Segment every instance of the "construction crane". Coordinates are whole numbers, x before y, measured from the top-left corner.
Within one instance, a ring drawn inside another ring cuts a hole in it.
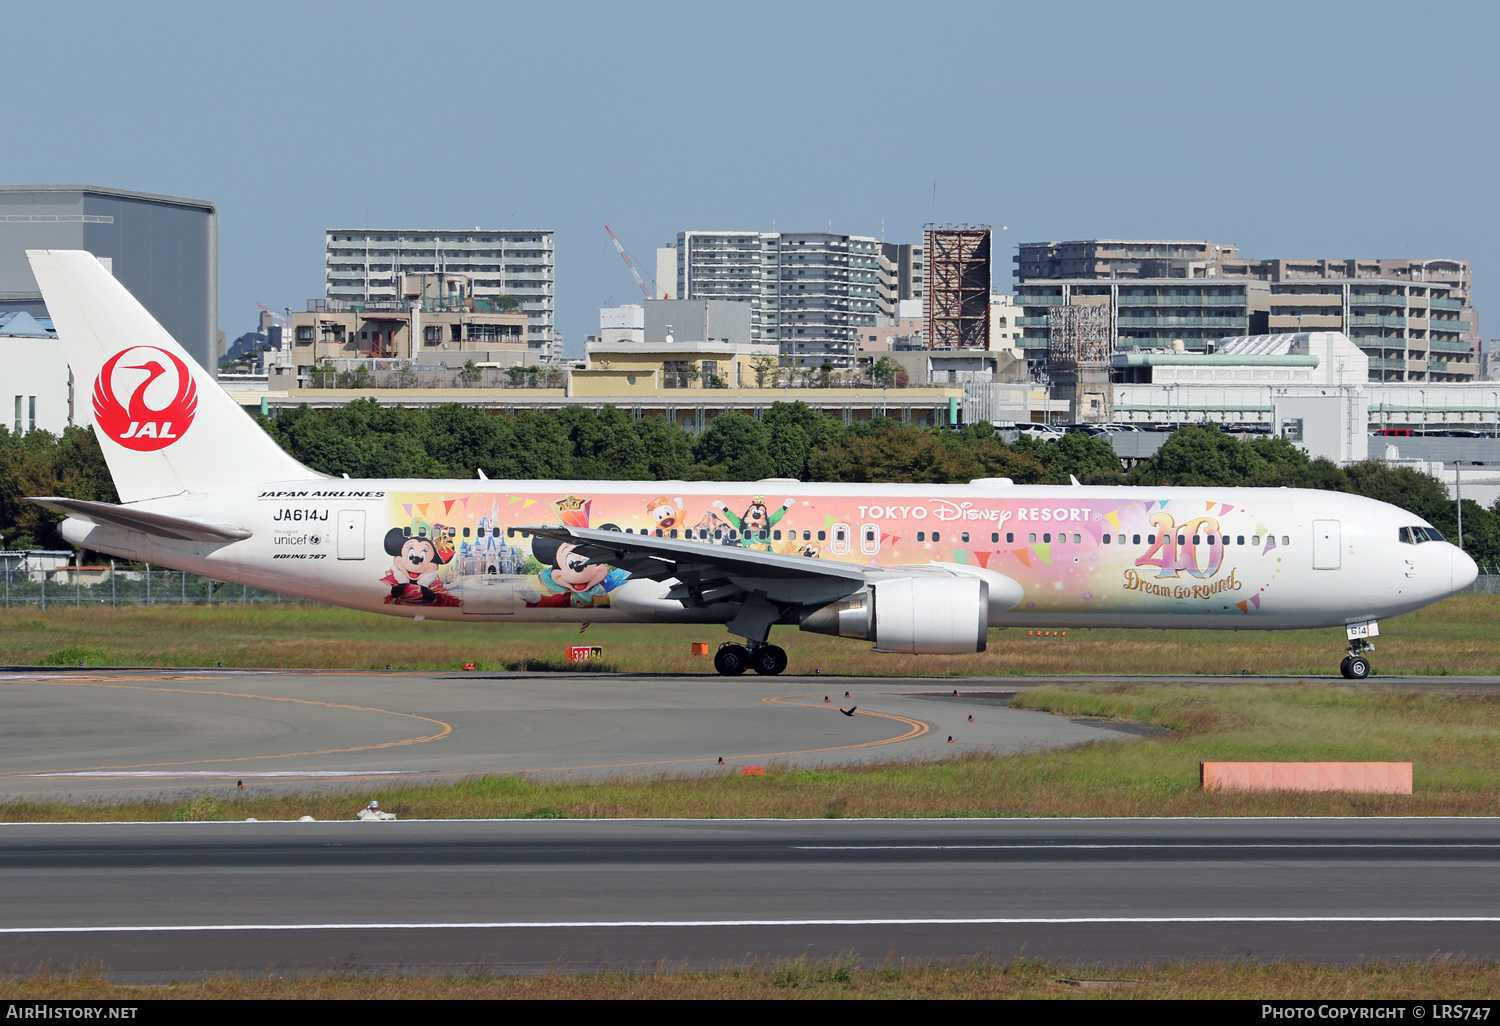
[[[607,224],[605,229],[617,250],[629,269],[633,277],[647,300],[655,299],[652,291],[646,284],[626,250]]]

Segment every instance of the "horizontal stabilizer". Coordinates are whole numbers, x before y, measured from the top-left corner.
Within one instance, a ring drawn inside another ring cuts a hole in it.
[[[60,497],[29,497],[29,501],[71,517],[99,525],[119,527],[157,537],[174,540],[225,542],[249,538],[253,532],[239,527],[209,525],[116,504]]]

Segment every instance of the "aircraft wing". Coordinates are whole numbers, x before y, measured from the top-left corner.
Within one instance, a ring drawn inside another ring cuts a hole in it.
[[[174,540],[225,542],[249,538],[253,532],[239,527],[212,525],[109,503],[60,497],[28,497],[29,501],[73,518],[100,525],[119,527],[157,537]]]
[[[859,590],[872,579],[862,568],[832,561],[768,552],[704,541],[658,538],[650,535],[557,526],[517,527],[517,531],[575,545],[578,552],[591,560],[624,569],[636,578],[678,581],[665,597],[693,606],[758,594],[774,603],[819,604],[834,601]]]

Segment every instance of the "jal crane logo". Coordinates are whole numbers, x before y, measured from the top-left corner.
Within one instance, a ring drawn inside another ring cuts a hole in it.
[[[197,403],[196,386],[187,365],[172,353],[154,346],[137,346],[118,353],[106,362],[96,379],[93,396],[95,423],[106,435],[124,447],[138,451],[155,451],[169,446],[186,432],[193,420]],[[144,372],[144,378],[129,372]]]

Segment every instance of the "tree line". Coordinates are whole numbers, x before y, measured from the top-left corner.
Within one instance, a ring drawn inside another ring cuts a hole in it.
[[[1177,429],[1154,456],[1126,470],[1105,439],[1074,431],[1053,442],[1024,437],[1009,444],[986,422],[954,430],[921,427],[884,418],[849,425],[801,402],[776,402],[759,418],[735,411],[723,413],[696,436],[661,418],[635,419],[613,406],[496,415],[458,403],[416,410],[365,399],[330,410],[290,409],[268,418],[252,415],[274,440],[302,463],[324,473],[361,478],[475,478],[480,470],[494,479],[693,480],[752,481],[776,476],[810,482],[960,483],[983,477],[1005,477],[1021,484],[1079,482],[1104,485],[1316,488],[1364,495],[1404,507],[1456,539],[1457,508],[1439,480],[1372,460],[1342,468],[1327,459],[1313,459],[1284,439],[1265,436],[1246,441],[1209,426]],[[71,427],[59,437],[40,430],[16,436],[0,427],[0,540],[7,548],[66,548],[54,527],[59,517],[23,500],[29,494],[118,501],[93,431]],[[1500,563],[1500,502],[1489,508],[1464,500],[1464,546],[1482,564]]]

